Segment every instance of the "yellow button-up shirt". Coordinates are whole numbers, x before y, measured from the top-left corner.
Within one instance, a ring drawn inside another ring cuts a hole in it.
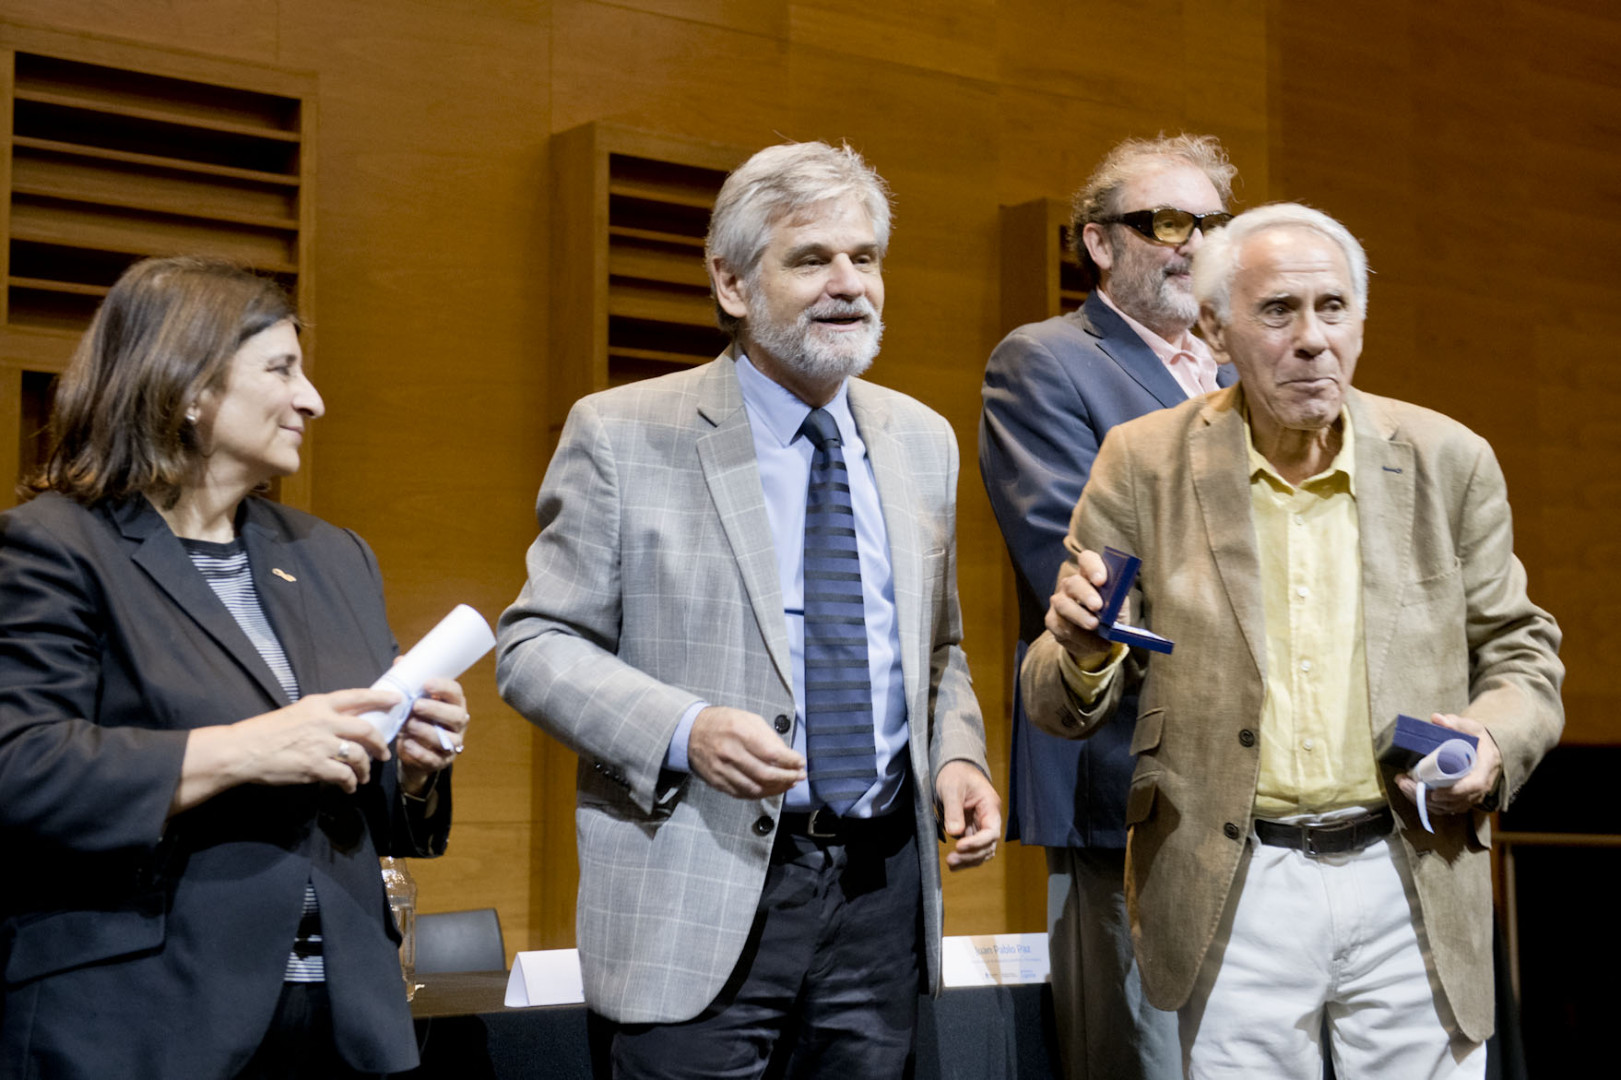
[[[1269,819],[1323,812],[1355,805],[1375,806],[1384,802],[1373,751],[1364,644],[1358,519],[1355,496],[1355,436],[1349,415],[1342,411],[1343,444],[1332,463],[1296,488],[1285,481],[1254,447],[1248,424],[1245,429],[1251,472],[1252,518],[1258,543],[1266,634],[1266,683],[1259,729],[1260,769],[1254,805],[1257,817]]]
[[[1272,819],[1321,813],[1353,806],[1375,807],[1385,802],[1374,757],[1363,630],[1359,527],[1355,497],[1355,435],[1348,412],[1341,411],[1342,445],[1331,465],[1296,488],[1284,480],[1256,448],[1246,422],[1253,523],[1258,543],[1266,643],[1265,692],[1259,724],[1260,766],[1254,805],[1257,818]],[[1117,644],[1103,663],[1084,671],[1065,652],[1059,666],[1072,690],[1084,702],[1092,702],[1116,674],[1127,650]]]

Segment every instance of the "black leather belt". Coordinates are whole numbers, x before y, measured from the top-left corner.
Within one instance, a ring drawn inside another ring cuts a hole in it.
[[[1260,820],[1254,822],[1257,837],[1264,844],[1300,850],[1310,857],[1343,854],[1358,851],[1381,839],[1388,837],[1393,830],[1395,817],[1387,806],[1376,811],[1351,818],[1316,825],[1292,824]]]
[[[846,843],[884,837],[903,829],[909,832],[915,825],[905,806],[899,811],[874,818],[842,817],[825,805],[812,812],[784,812],[779,816],[778,827],[780,833],[803,836],[818,840]]]

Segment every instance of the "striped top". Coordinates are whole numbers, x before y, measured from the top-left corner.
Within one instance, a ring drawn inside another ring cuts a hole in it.
[[[222,543],[180,538],[192,562],[257,650],[291,701],[299,700],[300,690],[286,654],[263,610],[252,579],[246,551],[240,539]],[[312,882],[306,882],[302,915],[284,973],[284,981],[305,983],[324,982],[323,948],[318,903]]]

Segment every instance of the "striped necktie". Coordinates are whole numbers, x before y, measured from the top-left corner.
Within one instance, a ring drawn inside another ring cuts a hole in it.
[[[809,782],[815,797],[843,816],[877,780],[875,739],[866,624],[856,530],[847,471],[836,423],[826,409],[813,409],[799,431],[815,446],[807,493],[803,555],[805,702]]]

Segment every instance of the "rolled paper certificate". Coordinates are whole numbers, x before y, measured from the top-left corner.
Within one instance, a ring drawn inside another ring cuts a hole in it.
[[[402,694],[402,701],[386,711],[373,711],[362,715],[375,726],[385,742],[392,743],[409,714],[414,703],[423,694],[424,682],[433,677],[456,678],[488,652],[495,645],[495,636],[485,619],[471,606],[462,604],[457,606],[373,684],[371,689],[392,689]],[[443,750],[454,750],[454,744],[445,728],[437,728],[438,738]]]
[[[1409,773],[1417,783],[1417,802],[1422,825],[1429,832],[1434,833],[1427,811],[1427,789],[1444,788],[1452,786],[1464,777],[1472,768],[1476,760],[1476,748],[1472,743],[1463,739],[1449,739],[1415,764]]]

